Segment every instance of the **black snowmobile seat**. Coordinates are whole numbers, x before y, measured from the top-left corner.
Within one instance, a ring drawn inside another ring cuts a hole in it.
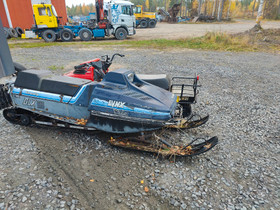
[[[17,78],[14,85],[16,86],[14,87],[27,88],[25,89],[39,90],[40,83],[43,78],[46,77],[50,76],[52,74],[50,71],[46,70],[26,70],[18,73]]]
[[[85,80],[77,78],[62,76],[53,76],[50,78],[44,78],[41,83],[40,90],[46,92],[54,93],[59,94],[71,96],[74,96],[78,89],[83,85],[92,81],[88,80]]]
[[[169,90],[170,86],[170,78],[165,74],[156,74],[152,75],[151,73],[151,75],[147,74],[137,74],[137,76],[138,78],[147,82],[154,85],[162,88],[166,90]]]
[[[75,94],[82,85],[86,84],[91,82],[91,81],[78,78],[69,77],[65,76],[58,76],[52,75],[51,71],[45,70],[27,70],[25,71],[19,72],[17,78],[15,82],[15,87],[19,87],[22,88],[35,90],[59,94],[71,96],[74,96]]]

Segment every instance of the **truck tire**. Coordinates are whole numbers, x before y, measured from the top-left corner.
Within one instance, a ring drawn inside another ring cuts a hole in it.
[[[91,30],[87,29],[88,28],[84,28],[79,31],[79,36],[82,41],[90,41],[92,38],[92,34]]]
[[[147,28],[148,26],[148,22],[146,20],[142,20],[140,23],[141,28]]]
[[[127,38],[127,33],[126,29],[122,28],[118,28],[115,33],[115,35],[116,39],[121,40],[123,40]]]
[[[4,32],[6,39],[10,39],[11,37],[9,33],[9,29],[5,27],[4,28]]]
[[[21,36],[24,32],[22,28],[18,27],[15,28],[15,29],[18,34],[19,37],[21,37]]]
[[[45,30],[42,34],[42,38],[47,42],[52,42],[56,41],[56,35],[54,31],[49,29],[47,30]]]
[[[60,37],[63,42],[69,42],[73,40],[74,36],[71,30],[69,29],[63,29],[60,34]]]
[[[154,20],[150,20],[149,23],[149,28],[155,28],[156,24],[156,21]]]
[[[8,32],[11,37],[17,38],[18,36],[18,35],[15,29],[11,28],[10,29],[9,27]]]

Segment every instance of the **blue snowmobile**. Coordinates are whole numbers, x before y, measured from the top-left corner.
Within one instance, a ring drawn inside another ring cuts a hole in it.
[[[18,66],[18,70],[15,81],[4,85],[0,85],[0,109],[4,109],[3,114],[7,121],[27,126],[32,123],[73,128],[79,128],[87,130],[100,130],[106,132],[112,133],[112,137],[109,141],[112,145],[157,153],[164,155],[191,156],[203,153],[211,149],[216,145],[218,141],[217,137],[213,137],[200,143],[195,144],[195,140],[185,146],[176,146],[172,145],[154,132],[163,128],[174,129],[185,129],[197,127],[207,122],[209,116],[193,120],[193,115],[190,106],[196,102],[198,83],[198,77],[191,78],[185,77],[176,77],[172,78],[171,83],[168,82],[169,90],[156,85],[162,79],[154,75],[143,75],[137,76],[133,71],[125,69],[120,69],[102,74],[98,81],[93,81],[85,79],[63,76],[59,76],[53,75],[49,70],[27,70]],[[102,60],[102,64],[108,68],[112,61],[107,55],[106,60]],[[185,82],[191,80],[191,84]]]

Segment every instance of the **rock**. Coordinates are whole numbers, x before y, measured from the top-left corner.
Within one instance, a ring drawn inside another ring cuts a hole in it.
[[[24,196],[22,199],[22,201],[23,203],[27,201],[27,197]]]
[[[60,201],[60,206],[61,208],[65,207],[65,205],[66,201]]]
[[[181,206],[182,209],[187,209],[187,205],[184,203],[182,203]]]

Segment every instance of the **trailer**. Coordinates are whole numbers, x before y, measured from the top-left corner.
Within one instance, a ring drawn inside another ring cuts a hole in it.
[[[127,39],[127,36],[131,36],[135,34],[136,21],[132,10],[133,3],[125,1],[119,0],[113,1],[109,3],[107,12],[105,14],[103,7],[103,0],[96,0],[96,14],[94,18],[87,22],[87,24],[73,25],[60,25],[61,17],[58,17],[55,9],[53,5],[49,4],[33,4],[33,13],[35,25],[31,29],[37,36],[42,38],[47,42],[53,42],[59,39],[65,42],[73,41],[73,38],[78,37],[83,41],[89,41],[93,38],[102,38],[113,35],[119,40]]]

